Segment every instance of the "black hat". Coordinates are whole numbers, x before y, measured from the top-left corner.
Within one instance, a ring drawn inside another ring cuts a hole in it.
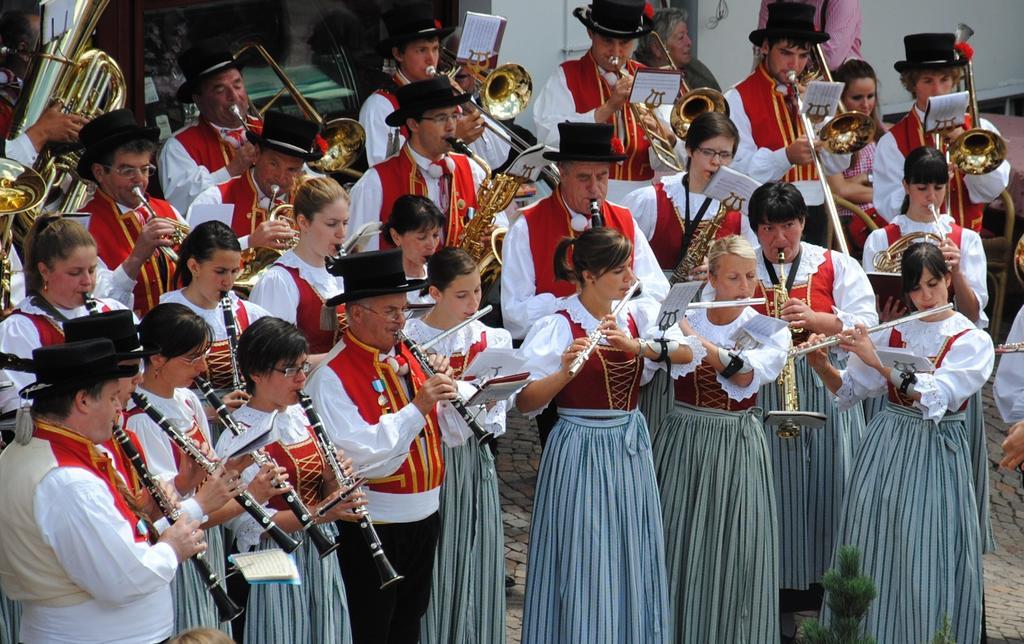
[[[894,65],[895,70],[900,73],[913,69],[927,70],[966,65],[968,58],[959,56],[955,53],[955,35],[951,33],[919,33],[905,36],[904,41],[906,60],[897,61]]]
[[[555,161],[567,161],[618,162],[626,159],[627,155],[616,151],[612,145],[613,129],[612,124],[579,122],[563,122],[558,124],[559,138],[559,150],[552,152],[544,152],[543,157],[548,160]]]
[[[242,66],[229,51],[213,48],[207,45],[200,45],[191,48],[181,53],[178,58],[178,64],[186,79],[177,90],[176,97],[180,103],[189,104],[194,102],[193,95],[198,92],[200,83],[203,79],[231,68],[241,70]]]
[[[757,47],[761,46],[766,38],[789,38],[795,41],[803,42],[818,43],[826,42],[830,37],[828,33],[816,30],[814,24],[815,6],[794,2],[780,2],[772,2],[767,6],[768,14],[765,28],[752,31],[749,35],[750,42]]]
[[[91,168],[98,158],[125,143],[136,140],[145,139],[156,143],[159,139],[159,129],[155,127],[143,127],[138,125],[131,110],[124,108],[105,113],[93,119],[80,129],[79,140],[85,148],[77,166],[78,175],[86,180],[96,181]]]
[[[423,115],[427,110],[458,105],[468,102],[472,97],[467,93],[456,92],[447,76],[442,75],[430,79],[410,83],[397,88],[395,94],[399,107],[385,118],[386,124],[393,127],[398,127],[404,124],[406,118],[417,118]]]
[[[246,132],[248,140],[262,148],[269,148],[286,155],[300,158],[308,162],[319,160],[323,156],[323,152],[319,146],[317,139],[320,129],[317,123],[283,113],[271,111],[266,113],[261,134],[257,134],[251,131]]]
[[[118,363],[120,359],[111,340],[103,338],[53,345],[33,350],[32,358],[36,382],[22,389],[20,396],[30,398],[83,389],[99,382],[133,376],[139,371],[137,365],[121,366]]]
[[[612,38],[627,39],[638,38],[650,32],[653,28],[653,23],[650,16],[646,13],[647,3],[643,0],[594,0],[590,5],[583,7],[578,7],[573,10],[573,15],[589,29],[593,31]]]
[[[359,253],[343,256],[332,264],[330,268],[331,274],[343,278],[344,292],[326,301],[326,306],[332,307],[343,303],[385,295],[402,293],[423,288],[426,284],[426,280],[406,277],[403,264],[401,249],[384,250]]]
[[[411,41],[436,37],[441,41],[454,31],[455,27],[443,27],[440,21],[434,17],[433,6],[431,2],[416,2],[408,4],[397,5],[382,14],[381,18],[387,30],[388,36],[379,41],[377,48],[378,53],[386,59],[391,57],[391,49]]]
[[[139,340],[133,313],[127,310],[115,310],[86,316],[66,321],[63,325],[65,341],[72,342],[102,338],[110,339],[114,346],[118,360],[128,360],[146,357],[158,353],[160,348],[143,349]]]

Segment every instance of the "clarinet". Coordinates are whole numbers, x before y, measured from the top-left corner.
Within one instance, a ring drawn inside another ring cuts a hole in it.
[[[283,499],[313,543],[317,550],[321,559],[338,549],[340,544],[330,539],[316,524],[312,513],[301,499],[295,488],[283,493]],[[214,408],[220,421],[233,435],[238,436],[243,432],[231,415],[229,411],[208,380],[200,377],[195,379],[195,383],[208,403]],[[251,454],[256,465],[261,467],[268,464],[278,467],[273,457],[258,449]],[[283,482],[274,484],[280,489],[286,486]]]
[[[233,390],[238,391],[243,390],[237,362],[237,355],[238,333],[231,300],[227,291],[222,291],[220,305],[223,314],[225,327],[228,336],[230,363],[232,374],[232,384]]]
[[[495,439],[494,435],[483,428],[466,406],[460,395],[456,392],[456,396],[448,401],[457,412],[476,437],[479,445],[483,447]],[[398,331],[398,340],[410,351],[421,367],[427,377],[432,377],[436,373],[430,365],[427,356],[403,331]]]
[[[211,460],[177,429],[173,427],[166,417],[150,403],[146,396],[138,392],[132,392],[131,397],[132,401],[155,422],[185,455],[192,459],[209,474],[214,474],[219,466]],[[234,498],[263,528],[266,533],[287,553],[293,552],[302,543],[294,539],[274,523],[261,504],[256,501],[248,491],[244,491]]]
[[[174,524],[180,517],[180,512],[167,497],[154,475],[150,472],[139,453],[123,428],[120,417],[113,428],[113,437],[128,458],[143,484],[147,489],[170,525]],[[221,585],[220,581],[205,557],[205,553],[201,552],[192,556],[191,560],[207,587],[217,608],[220,622],[230,621],[242,613],[243,609],[235,604]]]
[[[605,225],[598,200],[592,198],[589,203],[589,208],[591,216],[591,228],[605,227]]]
[[[336,448],[323,426],[322,421],[309,396],[304,392],[299,392],[299,401],[308,419],[327,462],[341,487],[355,489],[356,483],[352,478],[345,475],[338,459]],[[366,507],[360,507],[356,511],[360,518],[359,523],[361,533],[366,542],[378,571],[381,581],[380,590],[404,578],[394,570],[387,557]],[[319,512],[325,512],[328,508],[324,507]]]
[[[83,292],[83,302],[89,316],[96,315],[100,313],[96,299],[92,297],[91,293],[87,292]]]

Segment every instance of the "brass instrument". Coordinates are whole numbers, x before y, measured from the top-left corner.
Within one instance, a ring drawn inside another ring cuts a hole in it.
[[[995,353],[1000,355],[1004,354],[1024,352],[1024,341],[1019,342],[1000,344],[995,347]]]
[[[1015,248],[1013,259],[1014,270],[1018,280],[1024,286],[1024,236],[1018,242]]]
[[[570,365],[569,370],[570,377],[575,377],[579,372],[592,354],[597,348],[604,335],[599,325],[589,335],[587,339],[588,343],[585,348],[578,353],[576,357]],[[616,305],[611,312],[612,316],[617,318],[619,313],[625,308],[641,284],[640,280],[636,280],[630,287],[624,296]]]
[[[241,262],[242,270],[235,282],[233,290],[243,294],[249,294],[263,272],[283,254],[282,250],[266,247],[251,247],[244,249],[241,255]],[[276,185],[271,185],[270,208],[267,214],[267,221],[286,221],[295,233],[287,244],[289,249],[293,249],[298,242],[297,231],[294,215],[294,206],[290,203],[284,203],[274,204],[280,191],[280,187]]]
[[[712,219],[699,227],[690,243],[689,248],[685,249],[685,253],[670,277],[669,281],[671,285],[688,280],[690,276],[694,271],[705,259],[718,231],[724,222],[729,209],[723,201]]]
[[[520,177],[503,173],[493,175],[490,166],[459,139],[447,138],[448,143],[456,152],[466,155],[485,172],[485,177],[481,182],[476,196],[477,208],[474,215],[463,229],[461,238],[457,241],[457,245],[468,253],[477,264],[481,279],[481,284],[484,291],[500,277],[501,264],[495,251],[493,239],[500,229],[493,230],[496,215],[508,207],[523,181]]]
[[[173,225],[174,230],[170,237],[173,246],[180,246],[190,231],[190,227],[185,223],[171,219],[165,218],[163,220]],[[147,222],[158,217],[146,198],[140,186],[134,186],[131,193],[138,198],[141,206],[146,212],[148,216]],[[171,261],[178,263],[178,256],[172,247],[162,246],[158,249]]]
[[[869,335],[901,325],[907,322],[926,317],[952,309],[954,305],[950,302],[930,309],[916,311],[905,316],[876,325],[866,329]],[[820,342],[802,347],[790,349],[789,354],[790,358],[799,357],[820,349],[834,346],[840,343],[839,334],[828,337]]]
[[[13,160],[0,158],[0,253],[0,311],[5,311],[11,307],[12,269],[10,258],[13,249],[13,226],[15,219],[24,213],[31,213],[32,220],[36,216],[46,194],[46,186],[41,176],[33,170]]]
[[[365,131],[357,121],[347,118],[325,119],[300,92],[278,63],[261,44],[254,42],[247,42],[234,53],[236,60],[249,50],[253,50],[259,55],[278,78],[283,86],[271,99],[256,111],[261,118],[285,93],[289,93],[299,109],[307,119],[316,123],[321,127],[321,136],[327,141],[327,149],[322,159],[306,164],[320,173],[346,173],[358,178],[362,174],[347,168],[357,159],[366,139]],[[239,117],[243,124],[248,129],[246,119]]]
[[[724,95],[720,92],[711,88],[705,87],[689,90],[674,103],[670,115],[670,126],[677,137],[685,140],[692,121],[705,112],[715,112],[729,115],[729,107]]]
[[[122,72],[114,59],[104,52],[88,48],[90,38],[107,5],[109,0],[75,0],[67,17],[66,31],[41,47],[31,60],[20,97],[14,109],[9,137],[16,138],[37,121],[53,104],[59,104],[63,112],[91,119],[101,114],[125,106],[126,86]],[[79,210],[89,196],[89,187],[80,180],[75,171],[81,152],[67,152],[65,148],[48,146],[38,156],[32,168],[43,178],[47,195],[69,177],[73,183],[64,194],[48,198],[52,210],[64,212]],[[18,243],[22,242],[38,213],[24,211],[19,214],[14,224],[14,236]],[[42,21],[48,20],[44,3]],[[66,16],[60,15],[59,20],[64,24]]]
[[[863,148],[874,139],[876,131],[876,123],[871,116],[854,111],[846,111],[840,102],[837,106],[836,116],[823,125],[818,134],[818,138],[823,141],[834,154],[848,154],[856,152]],[[818,74],[828,82],[835,82],[829,69],[820,43],[816,43],[814,50],[815,56],[820,65]]]
[[[902,254],[913,244],[921,242],[930,242],[941,245],[942,238],[931,232],[918,231],[904,235],[888,247],[875,255],[872,261],[875,271],[885,273],[899,273],[901,269]]]
[[[966,174],[976,175],[985,174],[994,170],[1006,159],[1007,151],[1004,139],[997,134],[981,128],[973,70],[973,61],[968,57],[966,68],[965,83],[969,98],[968,112],[971,118],[972,128],[964,132],[948,146],[949,160]],[[961,22],[956,29],[956,43],[965,43],[974,33],[972,28]]]
[[[686,164],[678,158],[671,143],[666,135],[652,130],[645,122],[646,117],[654,118],[656,122],[660,123],[653,107],[645,103],[632,103],[628,104],[634,119],[643,131],[651,146],[660,160],[675,172],[684,172]],[[608,61],[615,67],[614,73],[620,78],[625,77],[626,73],[623,69],[628,62],[617,56],[611,56]]]

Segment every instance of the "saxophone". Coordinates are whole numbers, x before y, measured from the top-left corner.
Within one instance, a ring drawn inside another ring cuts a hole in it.
[[[693,271],[703,262],[718,230],[722,227],[729,209],[723,201],[714,216],[706,225],[699,227],[684,255],[675,269],[669,280],[670,284],[674,284],[688,280]]]
[[[497,214],[508,207],[523,181],[520,177],[502,173],[493,175],[488,164],[459,139],[448,138],[447,141],[454,151],[467,156],[485,172],[485,176],[480,185],[476,196],[477,208],[474,215],[464,228],[461,236],[456,245],[466,251],[477,264],[481,277],[482,287],[484,291],[499,278],[501,269],[500,260],[496,252],[496,237],[503,236],[505,229],[492,230]]]
[[[783,412],[789,415],[799,410],[799,400],[796,381],[795,359],[791,354],[787,359],[784,367],[778,378],[777,383],[781,390],[783,398]],[[783,266],[785,262],[785,254],[781,250],[778,254],[778,261],[780,266],[778,283],[773,286],[773,316],[781,319],[781,312],[784,304],[789,298]],[[794,438],[800,435],[801,431],[800,425],[790,418],[786,418],[776,426],[776,435],[780,438]]]

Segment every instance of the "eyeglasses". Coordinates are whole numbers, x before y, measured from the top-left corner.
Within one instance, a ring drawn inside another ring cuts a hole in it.
[[[282,369],[274,367],[271,369],[274,371],[282,374],[287,378],[293,378],[300,372],[305,375],[308,375],[312,368],[312,364],[308,361],[298,366],[293,366]]]
[[[463,117],[463,112],[455,112],[448,114],[441,114],[430,117],[422,117],[420,121],[430,121],[439,126],[443,126],[450,121],[457,124]]]
[[[209,348],[201,353],[191,356],[179,356],[177,357],[185,362],[190,366],[194,366],[199,363],[199,362],[208,358],[210,353]]]
[[[697,150],[705,159],[710,160],[717,157],[724,163],[729,162],[733,157],[733,153],[730,151],[718,151],[705,147],[698,147]]]
[[[410,311],[410,307],[388,307],[382,312],[361,304],[354,303],[350,306],[357,306],[373,313],[386,319],[394,320],[395,321],[405,319],[408,315]]]
[[[154,165],[148,164],[140,167],[130,166],[125,165],[116,167],[105,165],[103,167],[123,178],[132,178],[137,174],[142,177],[147,178],[151,176],[155,173],[157,168]]]

